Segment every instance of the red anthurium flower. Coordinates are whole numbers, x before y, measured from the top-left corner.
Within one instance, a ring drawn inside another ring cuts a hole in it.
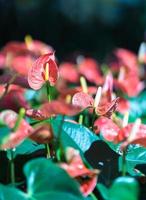
[[[120,89],[129,96],[136,96],[142,91],[144,87],[144,83],[142,82],[140,82],[140,80],[138,76],[138,74],[134,73],[127,73],[124,69],[123,67],[124,73],[122,78],[118,80],[114,80],[114,83],[115,87],[119,88]]]
[[[101,132],[104,138],[108,141],[110,141],[116,143],[123,142],[122,147],[123,148],[128,145],[131,144],[139,144],[145,147],[146,147],[146,125],[141,124],[141,126],[139,123],[138,128],[137,128],[134,123],[126,125],[126,126],[122,128],[120,127],[110,119],[109,119],[105,117],[101,117],[95,121],[94,125],[95,129],[95,133],[97,133]]]
[[[78,151],[72,148],[68,148],[67,151],[67,163],[61,163],[59,164],[61,168],[63,168],[69,175],[77,180],[80,184],[80,189],[84,196],[88,196],[94,189],[96,185],[97,181],[97,174],[99,174],[99,170],[92,169],[88,169],[84,164],[80,156]]]
[[[136,54],[135,54],[132,52],[126,49],[118,48],[120,49],[117,49],[114,53],[118,59],[119,61],[120,67],[122,66],[127,68],[129,71],[138,72],[138,63]]]
[[[79,73],[85,77],[88,81],[99,85],[99,84],[103,83],[103,80],[99,70],[99,66],[97,62],[95,62],[97,61],[91,58],[83,58],[80,62],[78,67]]]
[[[30,107],[28,103],[25,99],[24,95],[25,89],[19,86],[13,85],[14,84],[10,85],[8,93],[4,96],[2,97],[4,98],[0,99],[0,108],[3,109],[10,109],[14,111],[18,112],[21,107],[26,108],[24,109],[29,109],[29,107]]]
[[[50,46],[38,40],[34,40],[30,37],[32,36],[26,36],[25,39],[26,48],[32,53],[36,56],[40,56],[48,53],[52,53],[53,52],[53,48]]]
[[[83,92],[79,92],[74,95],[72,99],[72,104],[77,106],[81,106],[83,109],[88,108],[94,108],[96,113],[99,115],[103,115],[109,117],[111,116],[112,112],[113,112],[117,109],[117,105],[119,100],[119,98],[115,98],[114,100],[110,101],[109,102],[107,97],[106,101],[104,96],[102,102],[101,91],[101,87],[99,87],[96,95],[95,100],[89,95],[88,94]]]
[[[34,127],[34,131],[32,133],[29,137],[29,138],[38,143],[42,144],[49,143],[53,138],[53,132],[51,128],[50,124],[42,124],[40,125],[41,124],[37,125]]]
[[[62,63],[59,67],[59,71],[60,77],[67,81],[68,82],[73,83],[77,83],[79,80],[79,74],[77,70],[77,69],[74,64],[67,62],[66,63]]]
[[[99,118],[94,122],[94,126],[95,132],[97,135],[100,131],[101,132],[104,138],[108,141],[115,141],[115,140],[118,136],[118,132],[120,131],[120,127],[116,124],[110,119],[105,117],[101,117]]]
[[[12,41],[12,42],[7,43],[3,49],[2,48],[2,53],[7,56],[9,54],[13,55],[12,56],[12,57],[18,55],[22,55],[23,53],[23,55],[27,53],[28,53],[28,49],[26,47],[25,43],[21,42]]]
[[[51,86],[53,86],[55,85],[58,78],[58,68],[55,61],[54,54],[55,53],[48,53],[50,54],[46,54],[38,58],[34,63],[30,69],[28,75],[28,82],[31,88],[35,90],[37,90],[41,88],[44,83],[48,81],[49,82]]]
[[[89,107],[93,107],[94,102],[94,98],[93,100],[92,96],[91,96],[86,93],[82,92],[78,92],[73,96],[72,101],[73,105],[79,106],[83,108],[84,109],[88,108]]]
[[[62,101],[56,101],[58,100],[54,101],[53,101],[49,103],[48,102],[44,104],[43,105],[39,110],[36,110],[30,109],[26,111],[26,115],[35,119],[39,120],[43,120],[48,118],[52,116],[55,116],[59,114],[64,115],[73,116],[77,114],[82,111],[81,107],[76,106],[66,103]]]
[[[26,76],[28,75],[28,71],[34,61],[32,58],[33,57],[28,56],[20,55],[22,56],[17,56],[13,58],[11,62],[10,67],[16,71],[18,73],[22,75]]]
[[[21,143],[24,139],[28,137],[32,134],[33,128],[24,120],[22,120],[16,132],[12,132],[8,138],[6,140],[4,144],[2,144],[1,149],[7,149],[14,148]],[[17,118],[17,113],[13,112],[15,111],[9,110],[5,110],[0,113],[0,120],[4,122],[5,124],[11,128],[14,128]]]
[[[129,101],[123,98],[120,98],[118,104],[117,111],[123,114],[124,114],[130,110],[130,105]]]

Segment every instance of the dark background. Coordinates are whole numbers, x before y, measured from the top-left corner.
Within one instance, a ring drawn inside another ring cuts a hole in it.
[[[79,52],[86,55],[90,55],[102,61],[109,52],[116,47],[121,47],[130,49],[136,52],[138,51],[139,44],[144,40],[144,34],[146,26],[146,0],[0,0],[0,47],[1,47],[11,40],[23,40],[26,34],[30,34],[34,39],[38,39],[53,46],[56,51],[56,55],[61,61],[74,52]]]

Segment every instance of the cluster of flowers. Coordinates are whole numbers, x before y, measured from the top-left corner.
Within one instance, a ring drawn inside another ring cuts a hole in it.
[[[21,143],[24,139],[28,137],[36,142],[45,144],[50,142],[54,136],[51,125],[45,122],[33,127],[24,119],[22,119],[17,129],[13,129],[18,119],[18,111],[22,106],[25,110],[26,117],[39,121],[54,117],[58,115],[73,116],[78,115],[86,109],[93,119],[88,128],[93,130],[93,134],[97,134],[101,133],[105,140],[116,143],[121,143],[121,150],[125,149],[130,144],[138,144],[146,147],[146,125],[142,124],[138,118],[135,123],[128,124],[128,113],[130,109],[130,103],[126,97],[136,97],[145,87],[144,82],[145,76],[144,67],[146,55],[144,49],[144,45],[140,47],[139,57],[129,50],[123,49],[116,49],[109,57],[107,61],[107,65],[101,65],[93,58],[78,56],[75,62],[64,62],[60,64],[56,61],[55,54],[53,48],[39,41],[33,40],[30,36],[26,36],[25,42],[10,42],[0,51],[0,68],[1,72],[0,81],[0,120],[10,127],[12,131],[10,135],[1,145],[1,149],[5,150],[14,148]],[[66,152],[66,162],[60,162],[59,165],[68,172],[68,174],[80,182],[80,189],[85,196],[89,195],[93,190],[96,185],[98,170],[90,169],[84,164],[80,155],[77,150],[70,148]],[[26,91],[31,90],[40,90],[45,87],[48,87],[48,96],[50,87],[55,87],[58,93],[58,97],[50,102],[44,93],[39,100],[39,107],[35,109],[32,106],[25,98]],[[116,115],[117,112],[124,116],[123,120]],[[85,176],[89,176],[87,180],[80,179]],[[78,123],[72,120],[71,123]]]

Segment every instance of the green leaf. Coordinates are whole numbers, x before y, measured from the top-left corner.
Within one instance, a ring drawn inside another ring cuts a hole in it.
[[[18,156],[19,155],[27,155],[35,152],[36,151],[40,150],[45,149],[45,146],[42,144],[38,144],[35,142],[29,139],[27,139],[25,140],[13,150],[13,154],[14,158]],[[11,155],[10,150],[7,150],[7,155],[8,159],[11,159]]]
[[[87,151],[90,147],[93,142],[99,140],[99,137],[96,135],[91,131],[87,128],[82,125],[69,122],[66,121],[65,120],[61,126],[62,120],[56,120],[56,119],[52,121],[52,127],[54,131],[56,137],[58,137],[59,134],[61,134],[61,139],[65,146],[70,146],[77,147],[83,152]]]
[[[102,196],[105,200],[138,200],[139,190],[138,184],[134,178],[130,177],[118,177],[113,183],[111,187],[109,189],[107,188],[102,184],[97,184],[97,187]]]
[[[11,131],[9,127],[1,122],[0,123],[0,145],[2,145],[5,141],[6,139],[7,141],[7,137],[8,138]]]
[[[0,200],[12,200],[12,198],[13,196],[13,199],[18,200],[30,200],[32,199],[27,197],[27,196],[28,195],[15,188],[7,186],[5,186],[1,184],[0,185]]]
[[[120,177],[116,179],[109,190],[109,200],[138,200],[138,196],[139,192],[138,184],[134,178],[130,177]]]
[[[109,196],[109,191],[103,184],[99,183],[98,182],[97,186],[96,186],[103,198],[103,199],[108,200]]]
[[[126,156],[126,168],[128,173],[133,176],[137,175],[137,176],[142,174],[137,172],[134,169],[136,165],[141,164],[145,164],[146,162],[146,148],[142,147],[138,145],[129,145],[128,150]],[[119,170],[123,169],[122,168],[122,157],[120,157],[119,160]]]
[[[81,194],[79,190],[79,185],[62,169],[55,164],[48,160],[44,158],[40,158],[31,161],[25,165],[24,170],[25,175],[27,180],[27,193],[24,193],[17,189],[6,186],[0,185],[0,199],[3,200],[11,200],[12,198],[16,200],[44,200],[48,199],[55,200],[61,199],[74,200],[82,200],[84,199]]]

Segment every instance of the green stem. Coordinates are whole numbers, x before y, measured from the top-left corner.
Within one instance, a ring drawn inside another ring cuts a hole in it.
[[[12,130],[14,132],[16,132],[21,122],[21,121],[23,118],[25,114],[25,109],[23,108],[21,108],[18,115],[15,125]]]
[[[49,144],[45,144],[47,155],[45,156],[49,159],[51,156],[50,151]]]
[[[15,167],[14,160],[13,149],[10,149],[11,158],[10,161],[10,167],[11,181],[12,185],[16,184],[15,183]],[[16,132],[19,127],[20,123],[21,123],[21,121],[23,118],[25,114],[25,109],[23,108],[21,108],[18,115],[17,119],[15,123],[15,125],[12,130],[12,132]]]
[[[91,196],[93,200],[98,200],[96,196],[95,196],[93,192],[89,195]]]
[[[59,154],[57,154],[57,157],[58,161],[62,161],[62,155],[64,160],[65,156],[65,154],[63,145],[61,139],[62,128],[64,123],[64,119],[65,117],[63,114],[62,119],[59,127],[58,136],[58,144],[59,152],[58,150]]]
[[[127,172],[126,167],[126,158],[127,148],[124,148],[122,158],[122,176],[126,176],[126,170]]]
[[[92,124],[92,129],[91,127],[92,131],[94,131],[94,122],[96,118],[96,112],[94,107],[93,113]]]
[[[47,97],[50,104],[51,100],[51,97],[50,86],[49,82],[46,82],[46,83]],[[48,159],[51,158],[50,148],[48,142],[46,145],[45,143],[46,153],[47,151],[46,156]],[[51,116],[50,119],[51,121]]]
[[[81,124],[82,126],[83,122],[83,115],[81,115],[83,114],[79,115],[79,121],[78,119],[79,124]]]
[[[51,102],[51,97],[50,86],[49,82],[46,82],[47,95],[48,101]]]
[[[14,187],[15,183],[15,169],[14,160],[13,149],[10,149],[11,158],[10,163],[10,170],[11,178],[11,182]]]

